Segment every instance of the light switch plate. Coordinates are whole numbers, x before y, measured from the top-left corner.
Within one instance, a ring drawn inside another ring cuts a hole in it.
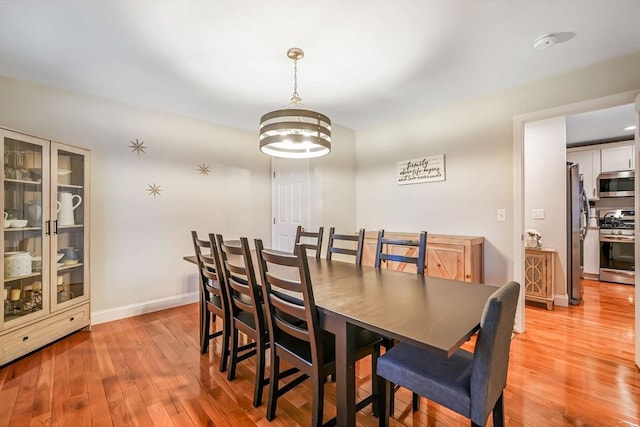
[[[506,209],[497,209],[497,218],[496,216],[497,221],[506,221]]]
[[[532,219],[544,219],[545,217],[544,209],[532,209]]]

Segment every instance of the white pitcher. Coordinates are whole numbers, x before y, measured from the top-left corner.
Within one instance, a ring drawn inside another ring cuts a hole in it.
[[[58,226],[69,226],[75,224],[74,219],[74,211],[82,202],[82,197],[79,195],[74,195],[69,192],[58,192],[57,211]],[[77,203],[73,204],[75,199],[77,199]]]

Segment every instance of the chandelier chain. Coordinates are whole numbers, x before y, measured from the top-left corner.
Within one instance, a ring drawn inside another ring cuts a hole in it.
[[[292,95],[291,102],[295,104],[301,103],[301,99],[297,91],[297,59],[298,58],[294,59],[294,91]]]

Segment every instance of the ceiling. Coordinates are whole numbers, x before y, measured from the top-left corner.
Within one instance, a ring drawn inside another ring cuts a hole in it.
[[[305,57],[298,65],[298,91],[306,107],[328,114],[334,122],[355,130],[474,97],[481,96],[640,50],[640,0],[552,0],[308,1],[46,1],[1,0],[0,5],[0,75],[37,82],[257,132],[259,117],[268,111],[286,106],[293,91],[293,63],[285,56],[288,48],[296,46],[305,49]],[[548,33],[559,33],[561,43],[544,50],[533,50],[533,39]]]
[[[586,142],[604,142],[607,140],[619,140],[623,138],[630,139],[634,139],[634,130],[624,129],[635,124],[636,121],[634,107],[633,103],[620,106],[588,112],[566,117],[566,141],[567,145],[579,145]]]

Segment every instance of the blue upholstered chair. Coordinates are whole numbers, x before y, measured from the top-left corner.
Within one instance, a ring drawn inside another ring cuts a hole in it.
[[[378,389],[381,394],[379,405],[379,426],[388,426],[391,383],[398,384],[411,390],[470,419],[472,426],[485,426],[489,413],[493,411],[493,422],[496,427],[504,425],[503,391],[506,386],[510,345],[520,285],[515,282],[510,282],[493,293],[487,302],[481,319],[479,332],[473,353],[461,349],[448,358],[402,343],[395,346],[378,359]]]

